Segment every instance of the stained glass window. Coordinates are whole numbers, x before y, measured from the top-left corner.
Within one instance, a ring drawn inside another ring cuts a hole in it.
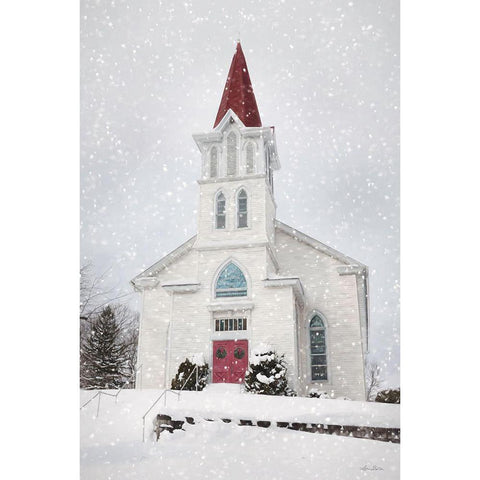
[[[215,294],[216,297],[230,297],[247,296],[247,283],[244,275],[238,266],[233,263],[229,263],[221,272],[216,283]]]
[[[312,380],[327,380],[327,367],[326,344],[326,335],[324,323],[319,315],[315,315],[310,322],[310,343],[311,365],[311,372]]]
[[[247,227],[247,196],[246,191],[242,189],[238,194],[237,203],[237,228],[243,228]]]

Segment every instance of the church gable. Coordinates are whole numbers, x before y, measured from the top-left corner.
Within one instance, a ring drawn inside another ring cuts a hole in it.
[[[275,219],[275,225],[276,231],[286,234],[295,240],[304,244],[336,260],[341,264],[351,266],[356,266],[362,268],[366,268],[366,266],[352,258],[313,238]],[[277,245],[277,248],[281,248],[281,245]]]
[[[130,282],[136,290],[141,290],[145,288],[157,286],[161,277],[168,278],[173,281],[178,280],[185,280],[185,277],[191,278],[188,266],[191,260],[186,258],[191,252],[197,236],[194,236],[151,266],[135,277]]]

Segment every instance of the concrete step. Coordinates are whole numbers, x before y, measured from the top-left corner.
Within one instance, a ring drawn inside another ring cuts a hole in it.
[[[311,423],[287,422],[264,420],[241,419],[237,420],[226,418],[217,419],[213,418],[202,418],[200,421],[221,421],[225,423],[234,423],[241,426],[250,426],[264,428],[276,427],[277,428],[285,428],[304,432],[346,436],[396,443],[400,443],[400,428],[373,427],[363,426],[334,425]],[[158,414],[156,418],[154,432],[155,430],[157,441],[161,432],[166,431],[172,434],[174,430],[181,429],[185,423],[193,425],[199,421],[188,415],[181,420],[173,420],[169,415]]]

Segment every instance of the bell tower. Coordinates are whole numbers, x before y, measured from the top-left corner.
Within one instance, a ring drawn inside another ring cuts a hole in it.
[[[266,127],[262,125],[245,58],[239,41],[236,47],[218,111],[213,127],[210,132],[192,135],[202,155],[201,177],[198,181],[200,188],[200,196],[196,247],[213,249],[241,245],[274,244],[274,223],[276,208],[274,197],[273,171],[280,168],[277,152],[274,127]]]

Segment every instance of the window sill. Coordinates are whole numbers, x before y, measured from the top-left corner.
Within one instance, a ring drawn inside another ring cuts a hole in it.
[[[212,303],[213,304],[208,305],[208,309],[210,312],[237,311],[242,311],[253,310],[254,306],[254,303],[250,301],[239,302],[238,300],[230,302],[225,301]]]

